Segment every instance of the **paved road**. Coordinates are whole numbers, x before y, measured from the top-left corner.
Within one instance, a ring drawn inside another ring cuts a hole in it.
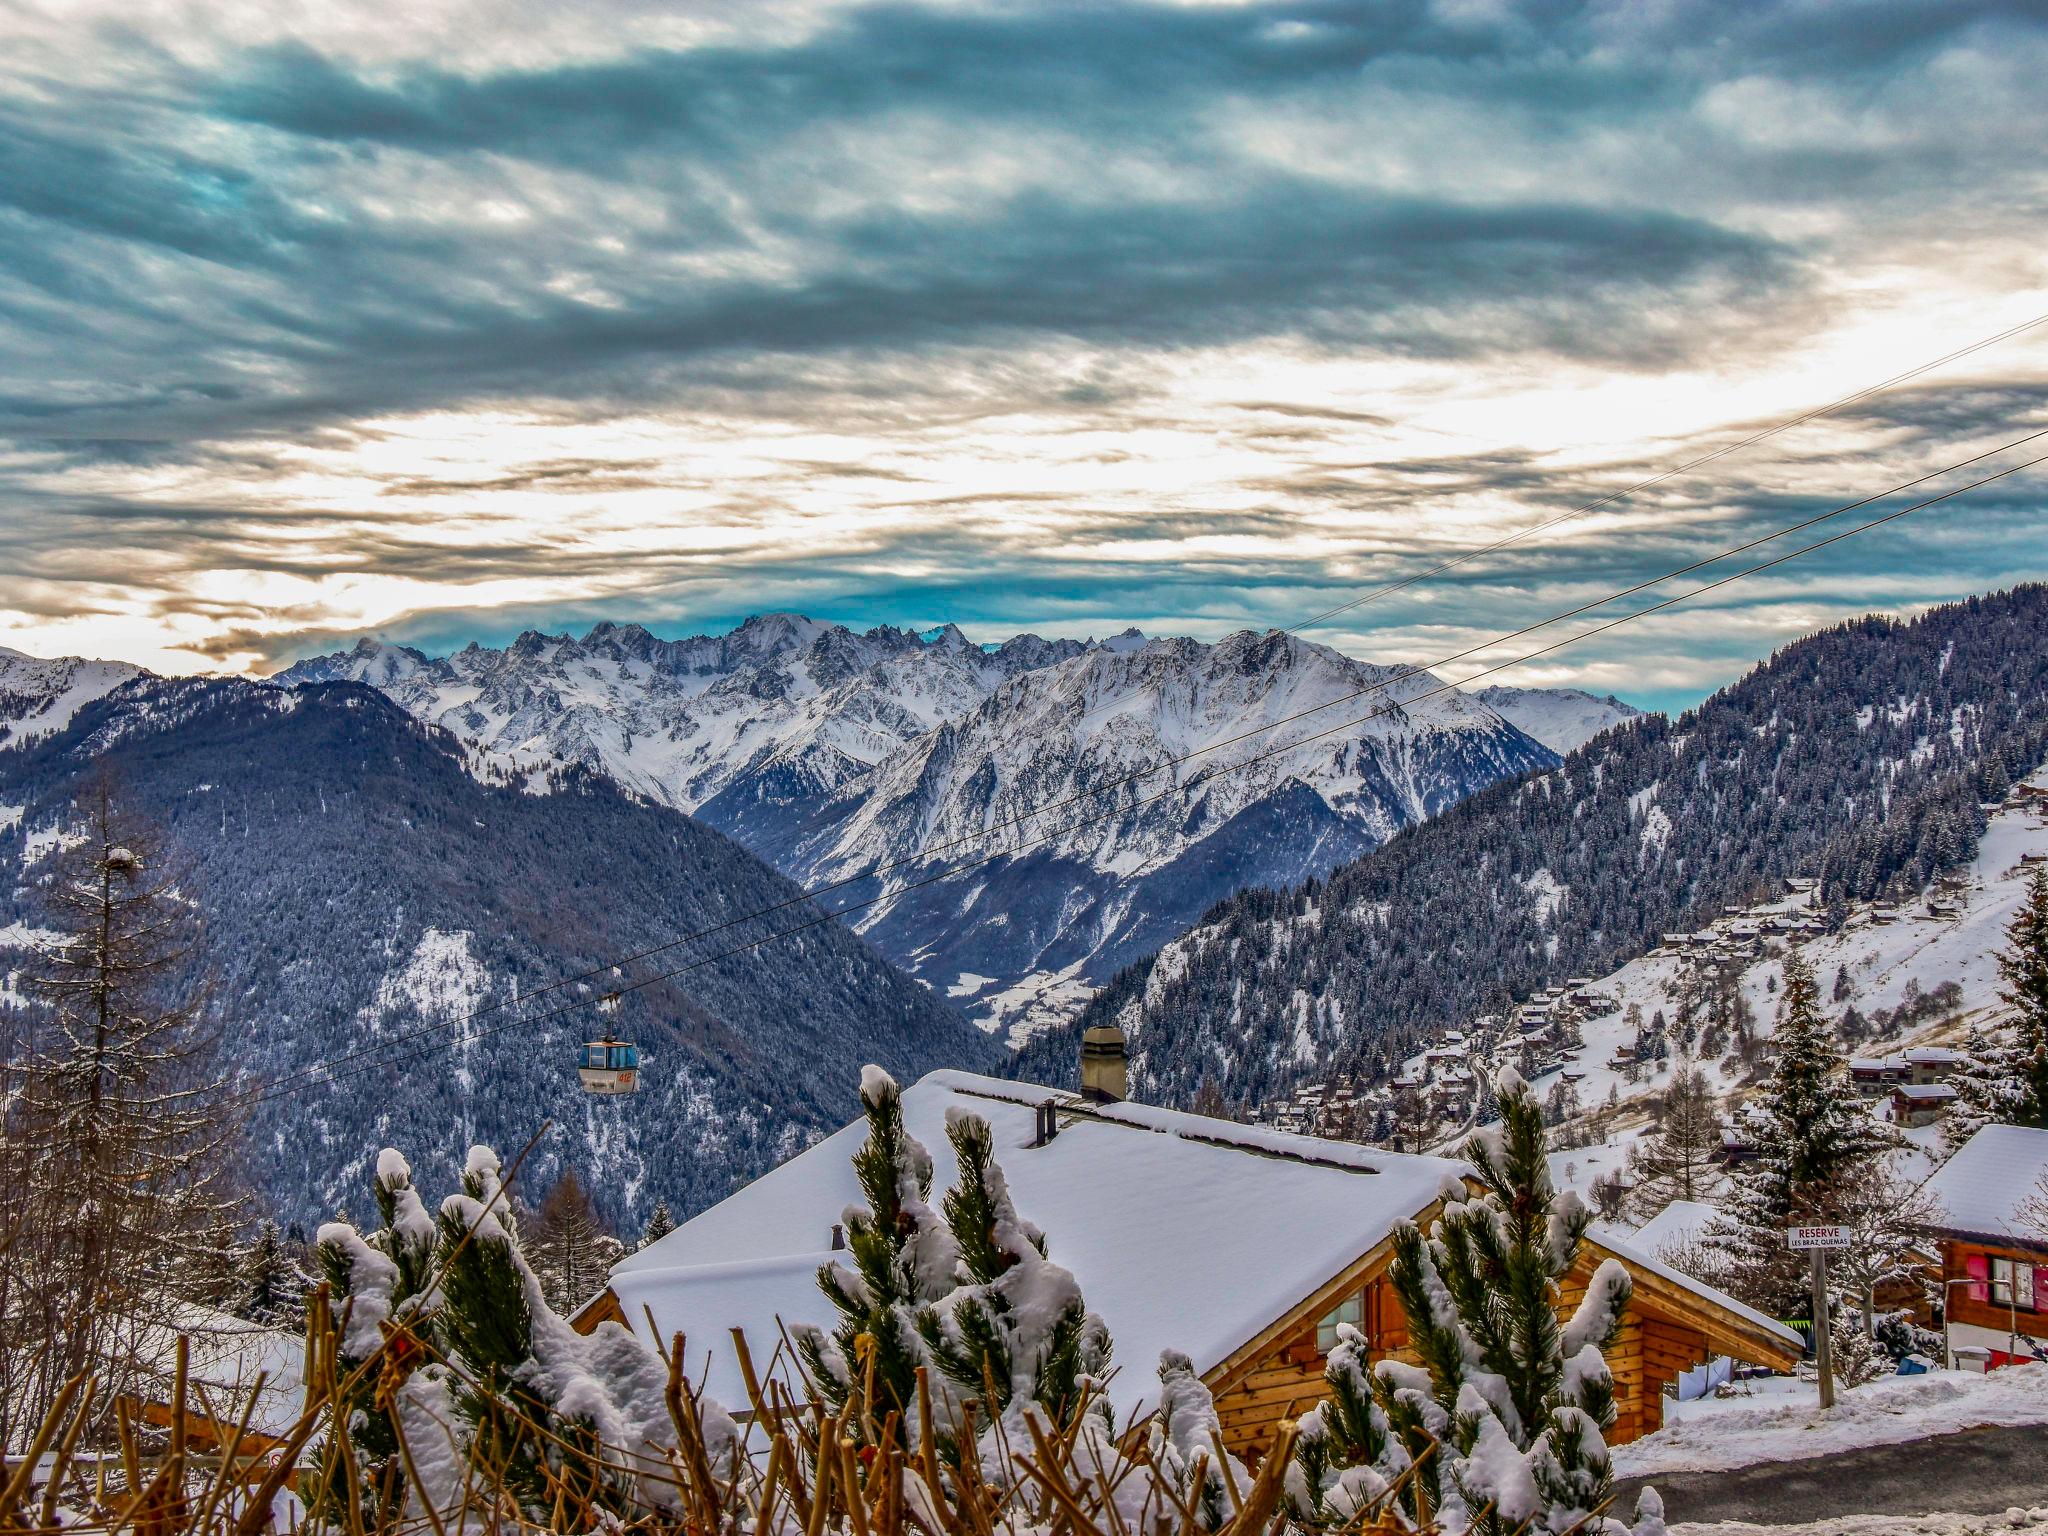
[[[1770,1463],[1716,1472],[1667,1473],[1618,1481],[1613,1513],[1632,1521],[1637,1490],[1646,1482],[1660,1490],[1668,1521],[1735,1521],[1772,1525],[1791,1525],[1854,1514],[1998,1513],[2014,1506],[2030,1507],[2048,1503],[2048,1426],[1974,1429],[1918,1441],[1846,1451],[1802,1461]]]

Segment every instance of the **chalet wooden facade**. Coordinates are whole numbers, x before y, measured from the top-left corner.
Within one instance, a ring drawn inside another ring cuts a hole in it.
[[[1935,1229],[1940,1241],[1948,1364],[1964,1368],[1989,1369],[2048,1360],[2048,1233],[2032,1210],[2048,1178],[2048,1131],[1994,1124],[1981,1129],[1930,1180],[1926,1189],[1942,1211]]]
[[[1464,1166],[1125,1103],[1088,1103],[1033,1086],[941,1071],[905,1091],[905,1125],[933,1151],[939,1187],[952,1175],[942,1130],[947,1109],[964,1106],[990,1120],[1018,1210],[1045,1229],[1053,1258],[1071,1269],[1113,1335],[1122,1372],[1111,1389],[1121,1420],[1133,1423],[1152,1407],[1150,1370],[1165,1347],[1185,1351],[1214,1393],[1231,1449],[1256,1456],[1281,1420],[1322,1397],[1321,1369],[1340,1321],[1360,1328],[1376,1355],[1403,1353],[1407,1334],[1388,1277],[1395,1226],[1434,1215],[1443,1188],[1464,1178]],[[854,1197],[849,1157],[866,1133],[857,1122],[614,1267],[610,1285],[577,1316],[585,1330],[607,1317],[663,1337],[680,1330],[711,1355],[710,1393],[731,1407],[745,1403],[744,1391],[718,1346],[736,1327],[764,1351],[789,1323],[835,1321],[815,1284],[816,1267],[834,1256],[822,1240]],[[1611,1360],[1619,1403],[1616,1443],[1661,1426],[1663,1393],[1683,1372],[1719,1354],[1786,1369],[1801,1356],[1799,1336],[1601,1231],[1560,1303],[1574,1308],[1595,1265],[1612,1255],[1629,1269],[1636,1292]],[[1042,1135],[1049,1102],[1058,1134]]]
[[[1800,1347],[1786,1333],[1715,1305],[1689,1283],[1678,1283],[1661,1267],[1649,1268],[1640,1255],[1591,1240],[1563,1293],[1562,1312],[1576,1308],[1597,1264],[1615,1256],[1629,1269],[1635,1290],[1619,1336],[1607,1356],[1614,1378],[1618,1412],[1609,1443],[1624,1443],[1663,1427],[1664,1399],[1682,1374],[1720,1355],[1788,1370],[1800,1357]],[[1408,1358],[1405,1320],[1388,1276],[1390,1244],[1382,1244],[1207,1375],[1231,1450],[1255,1456],[1269,1443],[1281,1419],[1297,1415],[1324,1395],[1322,1373],[1338,1319],[1354,1324],[1367,1339],[1372,1356]]]

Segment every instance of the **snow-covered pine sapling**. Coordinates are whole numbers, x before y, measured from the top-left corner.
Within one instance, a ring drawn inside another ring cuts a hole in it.
[[[918,1334],[959,1403],[973,1403],[981,1426],[1035,1401],[1061,1428],[1069,1424],[1081,1403],[1087,1379],[1100,1376],[1107,1364],[1110,1338],[1100,1319],[1086,1310],[1076,1277],[1048,1259],[1043,1232],[1017,1214],[1004,1174],[994,1157],[992,1132],[986,1119],[955,1106],[947,1115],[947,1132],[958,1166],[957,1183],[942,1197],[941,1208],[958,1253],[957,1288],[916,1313]]]
[[[929,1204],[934,1167],[929,1153],[904,1127],[901,1088],[884,1070],[871,1065],[863,1070],[860,1091],[869,1137],[851,1160],[867,1205],[848,1206],[842,1218],[852,1270],[833,1260],[820,1268],[817,1282],[842,1319],[829,1336],[812,1326],[795,1329],[792,1335],[809,1377],[836,1415],[857,1392],[872,1391],[866,1405],[879,1425],[894,1411],[905,1427],[916,1419],[916,1368],[924,1361],[915,1323],[916,1312],[953,1289],[958,1252],[952,1233]]]
[[[1287,1505],[1298,1523],[1312,1527],[1349,1526],[1386,1505],[1391,1487],[1411,1465],[1409,1452],[1377,1398],[1367,1364],[1369,1353],[1365,1337],[1351,1324],[1339,1324],[1336,1342],[1325,1363],[1324,1379],[1330,1395],[1298,1419],[1293,1464],[1287,1471]]]
[[[1251,1484],[1246,1468],[1224,1448],[1221,1424],[1211,1391],[1196,1372],[1189,1357],[1175,1350],[1163,1351],[1159,1363],[1160,1399],[1147,1431],[1148,1458],[1152,1475],[1164,1484],[1173,1504],[1194,1509],[1200,1530],[1216,1531],[1230,1519]]]
[[[1618,1333],[1632,1291],[1627,1271],[1611,1258],[1598,1266],[1570,1320],[1559,1322],[1563,1282],[1577,1263],[1590,1215],[1575,1193],[1555,1191],[1549,1174],[1540,1104],[1520,1075],[1508,1067],[1496,1079],[1503,1121],[1474,1135],[1462,1149],[1481,1191],[1474,1196],[1455,1180],[1447,1184],[1441,1213],[1426,1235],[1410,1223],[1396,1229],[1390,1277],[1421,1367],[1383,1360],[1374,1372],[1374,1396],[1417,1468],[1402,1490],[1409,1515],[1480,1536],[1504,1536],[1528,1526],[1558,1534],[1582,1528],[1611,1491],[1611,1465],[1602,1433],[1616,1418],[1612,1380],[1603,1352]],[[1638,1536],[1661,1531],[1660,1506],[1647,1494],[1639,1507]],[[1603,1529],[1620,1534],[1629,1528],[1609,1519]]]
[[[349,1382],[361,1365],[385,1346],[387,1324],[411,1329],[427,1345],[438,1347],[439,1339],[429,1293],[435,1262],[435,1226],[412,1186],[410,1166],[395,1149],[385,1148],[376,1159],[373,1188],[382,1226],[365,1236],[344,1220],[323,1224],[316,1233],[316,1257],[328,1288],[333,1320],[341,1330],[334,1387],[346,1389],[334,1418],[348,1426],[349,1454],[345,1459],[334,1445],[324,1447],[309,1485],[310,1501],[319,1512],[325,1499],[345,1500],[345,1465],[353,1461],[363,1491],[380,1510],[393,1498],[400,1469],[398,1438],[378,1386],[390,1370],[402,1377],[420,1362],[417,1348],[398,1349],[390,1362]]]

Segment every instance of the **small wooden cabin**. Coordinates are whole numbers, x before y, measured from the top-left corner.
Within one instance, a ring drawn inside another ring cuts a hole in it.
[[[935,1198],[955,1172],[944,1128],[948,1109],[968,1109],[989,1120],[1018,1211],[1045,1230],[1050,1257],[1070,1269],[1116,1341],[1112,1398],[1121,1422],[1135,1423],[1156,1403],[1155,1365],[1166,1348],[1186,1353],[1213,1391],[1233,1450],[1257,1454],[1283,1416],[1303,1411],[1322,1397],[1322,1364],[1340,1321],[1358,1326],[1378,1352],[1400,1353],[1407,1341],[1387,1277],[1395,1226],[1432,1215],[1445,1188],[1461,1187],[1466,1165],[1122,1102],[1101,1103],[1031,1085],[941,1070],[905,1090],[906,1128],[933,1153]],[[736,1327],[765,1362],[788,1324],[837,1321],[814,1282],[846,1205],[860,1200],[849,1160],[867,1133],[859,1120],[614,1266],[608,1286],[576,1318],[586,1331],[607,1317],[663,1339],[684,1332],[693,1358],[709,1358],[707,1392],[734,1409],[748,1400],[728,1340]],[[1617,1443],[1660,1426],[1664,1387],[1716,1354],[1786,1368],[1802,1353],[1800,1337],[1600,1230],[1580,1266],[1579,1290],[1600,1258],[1619,1257],[1636,1287],[1620,1340],[1609,1354],[1620,1402]]]
[[[2029,1216],[2031,1205],[2048,1187],[2048,1130],[1989,1124],[1976,1132],[1930,1179],[1925,1188],[1942,1213],[1931,1226],[1940,1244],[1949,1366],[1986,1369],[2048,1360],[2048,1237]]]

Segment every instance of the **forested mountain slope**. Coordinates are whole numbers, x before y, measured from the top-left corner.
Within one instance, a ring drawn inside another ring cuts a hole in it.
[[[1973,851],[1987,800],[2048,755],[2048,588],[2031,586],[1931,611],[1910,622],[1868,617],[1801,640],[1676,722],[1649,715],[1570,754],[1561,767],[1487,789],[1321,881],[1284,891],[1252,890],[1218,906],[1187,934],[1119,974],[1074,1024],[1032,1042],[1013,1066],[1020,1077],[1057,1083],[1072,1076],[1077,1030],[1113,1019],[1132,1037],[1135,1094],[1158,1103],[1188,1102],[1209,1083],[1235,1105],[1251,1105],[1295,1080],[1341,1069],[1381,1073],[1449,1028],[1567,976],[1604,973],[1655,942],[1659,931],[1696,926],[1726,903],[1768,891],[1787,875],[1817,876],[1827,898],[1867,897],[1893,884],[1910,888]]]
[[[81,709],[63,733],[0,757],[0,937],[0,973],[22,964],[18,948],[38,919],[38,883],[82,785],[104,762],[119,799],[168,833],[206,918],[212,1001],[234,1063],[264,1082],[432,1021],[448,1021],[680,934],[790,899],[796,887],[720,834],[576,768],[514,787],[485,782],[459,742],[368,688],[345,683],[294,688],[144,677]],[[573,1048],[601,1023],[594,1009],[423,1054],[403,1049],[367,1072],[259,1108],[253,1169],[280,1211],[304,1220],[361,1199],[364,1160],[389,1143],[443,1163],[442,1184],[474,1139],[516,1149],[551,1116],[557,1126],[528,1164],[535,1189],[572,1161],[613,1214],[634,1221],[661,1195],[677,1210],[699,1208],[844,1120],[861,1064],[873,1060],[910,1079],[937,1065],[989,1065],[997,1047],[836,923],[624,997],[616,1025],[639,1039],[647,1058],[644,1091],[625,1101],[586,1101],[577,1089]],[[660,957],[664,968],[765,931],[754,923]],[[801,920],[811,909],[793,906],[771,920],[777,928]]]

